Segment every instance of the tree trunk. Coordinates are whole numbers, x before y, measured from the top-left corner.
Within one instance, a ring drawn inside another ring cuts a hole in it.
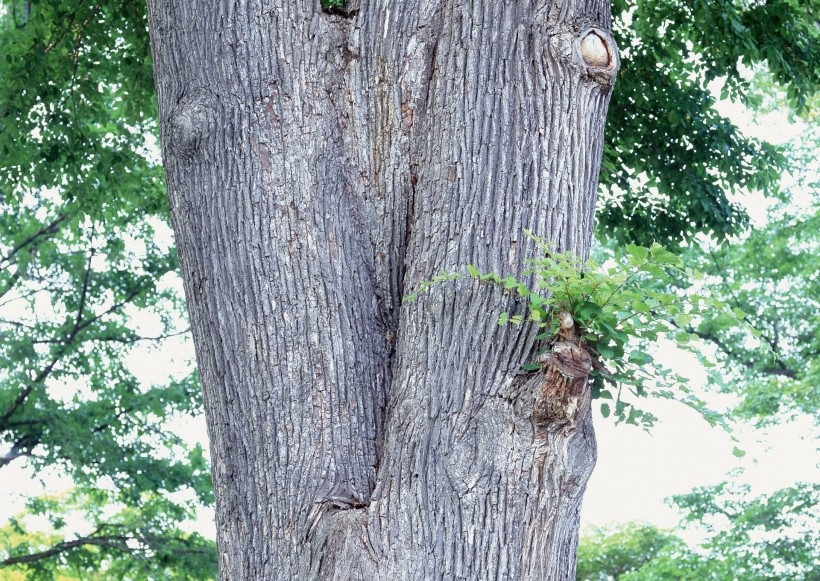
[[[510,298],[491,286],[462,282],[440,287],[403,306],[401,298],[440,270],[458,271],[468,264],[504,275],[520,273],[534,245],[523,233],[526,228],[581,256],[588,254],[606,107],[618,65],[606,1],[350,0],[344,11],[322,12],[318,0],[209,2],[150,0],[150,17],[164,159],[171,207],[203,388],[210,436],[221,576],[231,580],[312,579],[574,579],[580,500],[596,456],[589,411],[588,362],[562,366],[567,356],[556,353],[546,373],[521,374],[521,365],[536,358],[535,328],[496,325],[500,312],[518,308]]]

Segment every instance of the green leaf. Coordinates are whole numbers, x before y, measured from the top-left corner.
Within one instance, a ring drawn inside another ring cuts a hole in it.
[[[634,363],[638,365],[642,365],[653,362],[653,358],[649,354],[639,351],[632,351],[629,355],[628,360],[630,363]]]
[[[530,317],[533,322],[542,322],[547,320],[547,312],[543,308],[539,307],[531,306],[530,311]]]
[[[676,316],[674,320],[676,324],[680,327],[687,327],[693,321],[693,315],[684,313]]]
[[[636,259],[636,261],[641,262],[645,261],[649,257],[650,253],[650,249],[640,246],[629,244],[628,243],[625,247],[626,252],[632,257]]]
[[[605,359],[613,359],[616,352],[614,348],[606,345],[601,345],[597,347],[598,353]]]
[[[636,312],[643,313],[649,313],[651,310],[648,304],[641,300],[637,299],[632,301],[632,307]]]
[[[588,301],[583,301],[575,310],[575,315],[583,320],[591,320],[597,318],[602,312],[602,308],[598,304]]]
[[[504,284],[504,288],[509,289],[513,289],[519,287],[519,282],[514,276],[510,275],[502,280],[503,284]]]

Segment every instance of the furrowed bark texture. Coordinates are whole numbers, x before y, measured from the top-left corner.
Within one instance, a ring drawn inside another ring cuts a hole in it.
[[[469,264],[502,274],[519,274],[534,245],[522,234],[525,228],[583,256],[588,254],[606,107],[619,60],[609,30],[609,2],[575,1],[420,0],[415,3],[349,0],[345,14],[322,13],[318,2],[154,0],[149,2],[163,151],[172,213],[205,399],[217,502],[217,536],[223,579],[573,579],[580,500],[596,454],[589,413],[588,364],[569,341],[557,342],[542,374],[520,375],[520,365],[535,358],[534,329],[497,326],[498,313],[520,307],[495,288],[466,282],[443,286],[404,306],[400,298],[441,269],[458,270]]]

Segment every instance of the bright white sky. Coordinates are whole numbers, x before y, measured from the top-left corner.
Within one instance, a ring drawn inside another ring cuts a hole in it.
[[[642,406],[660,419],[650,433],[629,425],[615,426],[613,420],[600,417],[597,403],[593,404],[596,413],[595,426],[598,445],[598,463],[587,489],[582,512],[584,526],[640,520],[662,527],[674,527],[680,516],[662,501],[670,495],[689,492],[695,486],[714,484],[726,480],[734,469],[743,467],[744,471],[736,480],[752,485],[754,494],[762,494],[802,481],[819,481],[817,431],[809,420],[776,426],[764,432],[752,430],[736,432],[737,442],[719,428],[713,428],[685,405],[667,401],[651,400]],[[0,490],[0,523],[23,509],[24,495],[61,492],[70,486],[70,482],[53,474],[36,474],[16,463],[3,469]],[[150,383],[164,381],[171,369],[179,369],[180,362],[193,356],[191,346],[185,339],[177,339],[174,347],[148,350],[134,355],[133,366],[143,380]],[[749,134],[772,141],[783,142],[795,137],[802,128],[790,124],[783,114],[773,113],[758,124],[744,109],[723,102],[720,111],[733,118]],[[660,354],[660,359],[681,374],[690,376],[694,385],[702,385],[705,377],[692,355],[669,347]],[[204,441],[206,436],[203,418],[188,418],[174,423],[189,441]],[[760,197],[745,200],[757,223],[765,222],[765,203]],[[212,511],[207,511],[196,528],[205,533],[211,528]],[[727,403],[716,396],[700,394],[716,406]],[[748,454],[739,460],[731,453],[736,444]]]
[[[649,434],[642,429],[622,424],[616,427],[611,418],[603,419],[596,409],[595,426],[598,449],[598,463],[589,483],[582,510],[583,526],[640,520],[667,528],[675,527],[681,516],[662,501],[668,496],[690,492],[694,487],[715,484],[731,478],[729,472],[743,467],[744,473],[736,477],[737,481],[750,484],[754,495],[768,493],[801,481],[819,481],[816,430],[809,419],[776,426],[767,430],[739,429],[730,435],[720,428],[713,428],[694,411],[680,403],[661,400],[650,400],[645,407],[660,419]],[[660,358],[668,365],[676,367],[684,374],[698,367],[693,355],[670,348],[665,350]],[[737,458],[732,453],[735,445],[746,451],[746,457]],[[718,408],[722,398],[707,395],[706,399]],[[699,370],[692,383],[703,384],[703,373]]]

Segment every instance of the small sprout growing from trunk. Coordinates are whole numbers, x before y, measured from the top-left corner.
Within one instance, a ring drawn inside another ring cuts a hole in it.
[[[343,13],[345,6],[345,0],[321,0],[321,6],[323,11],[330,13]]]
[[[553,420],[568,404],[566,397],[578,397],[581,381],[591,389],[591,398],[614,400],[614,411],[607,402],[601,405],[602,415],[607,416],[613,411],[617,420],[648,427],[655,422],[654,416],[638,409],[623,398],[653,396],[680,400],[697,410],[711,423],[722,422],[722,418],[706,408],[704,403],[690,393],[687,378],[676,375],[654,361],[647,352],[649,345],[664,337],[675,341],[679,348],[704,356],[694,340],[700,324],[720,318],[732,324],[741,324],[744,315],[718,300],[702,294],[681,294],[665,290],[662,284],[675,278],[702,279],[701,274],[684,268],[680,257],[657,244],[647,247],[627,245],[619,258],[609,260],[603,265],[581,260],[569,253],[556,253],[546,240],[527,233],[537,244],[541,257],[528,260],[529,268],[522,273],[525,283],[512,275],[504,277],[494,273],[485,273],[468,264],[466,275],[444,271],[419,285],[418,290],[404,299],[410,303],[433,285],[469,278],[493,285],[523,300],[526,305],[519,313],[501,312],[498,324],[530,324],[542,330],[535,338],[544,342],[541,354],[536,361],[524,365],[524,370],[572,379],[563,389],[545,392],[545,397],[557,401],[543,401],[539,417]]]

